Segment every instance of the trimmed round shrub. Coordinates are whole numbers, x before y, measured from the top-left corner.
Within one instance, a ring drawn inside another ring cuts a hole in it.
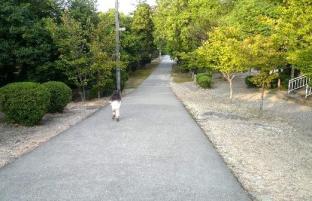
[[[209,73],[205,72],[207,73],[198,73],[196,76],[196,82],[198,82],[198,80],[202,77],[210,77],[212,80],[212,75],[213,74]]]
[[[255,76],[249,75],[251,76],[247,76],[245,79],[245,84],[246,84],[248,88],[257,88],[257,85],[252,82],[252,78]]]
[[[12,122],[28,126],[32,126],[38,123],[42,118],[47,111],[49,105],[50,99],[50,94],[48,90],[43,86],[37,83],[29,82],[18,82],[16,83],[12,83],[7,85],[0,89],[0,97],[1,103],[0,101],[1,107],[0,105],[1,110],[5,115],[6,119]]]
[[[211,88],[212,80],[212,75],[209,73],[201,73],[197,75],[196,76],[196,81],[199,86],[203,88]]]
[[[50,103],[48,107],[48,112],[53,113],[58,112],[62,112],[67,104],[71,101],[72,97],[72,91],[65,83],[56,81],[50,81],[43,84],[43,86],[45,86],[50,93],[51,94]]]

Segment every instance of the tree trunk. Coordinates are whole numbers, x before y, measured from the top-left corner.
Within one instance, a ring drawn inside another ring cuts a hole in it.
[[[230,97],[231,101],[233,97],[233,92],[232,83],[232,79],[229,79],[230,89]]]
[[[102,98],[101,97],[101,94],[99,90],[98,91],[98,99]]]
[[[82,102],[83,100],[83,91],[82,87],[79,87],[79,93],[81,100]]]
[[[261,90],[261,98],[260,107],[260,111],[264,110],[263,109],[264,101],[264,94],[265,90],[264,85],[263,83]]]
[[[85,86],[82,86],[82,101],[84,102],[86,99]]]
[[[232,81],[235,77],[235,75],[228,74],[224,73],[222,73],[223,77],[227,82],[228,80],[230,87],[229,85],[230,91],[230,99],[232,102],[233,94],[233,89],[232,84],[233,86]]]
[[[295,75],[295,69],[292,65],[291,67],[291,79],[293,79]]]
[[[281,89],[281,79],[279,77],[278,82],[278,89]]]

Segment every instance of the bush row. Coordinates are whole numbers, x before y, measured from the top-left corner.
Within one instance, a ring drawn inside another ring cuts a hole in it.
[[[65,84],[61,82],[48,82],[41,84],[30,82],[19,82],[15,83],[8,84],[0,89],[0,109],[5,115],[6,119],[10,122],[21,124],[21,125],[32,126],[38,123],[47,112],[62,112],[65,106],[70,102],[72,95],[71,89]]]
[[[196,82],[200,87],[205,88],[211,88],[212,82],[212,73],[198,73],[196,76]],[[280,73],[279,78],[276,79],[271,82],[269,88],[273,89],[278,87],[278,79],[282,80],[281,81],[281,88],[286,89],[287,89],[288,86],[289,76],[287,73]],[[252,80],[254,76],[252,75],[245,77],[245,84],[246,84],[248,88],[257,88],[259,87],[255,84],[254,84],[253,80]],[[312,82],[311,80],[311,84],[312,86]]]
[[[212,74],[210,73],[200,73],[196,75],[196,82],[200,87],[205,88],[211,88],[212,82]]]

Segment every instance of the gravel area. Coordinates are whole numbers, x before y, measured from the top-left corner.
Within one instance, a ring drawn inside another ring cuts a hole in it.
[[[298,104],[293,101],[285,99],[282,92],[274,93],[267,93],[264,105],[265,109],[261,114],[258,109],[260,93],[257,89],[247,89],[242,78],[246,75],[242,75],[235,80],[234,85],[234,101],[228,99],[229,94],[228,83],[219,77],[215,78],[213,88],[206,90],[198,88],[194,83],[190,82],[180,84],[171,82],[171,86],[176,95],[183,103],[206,133],[208,137],[242,184],[246,190],[250,193],[254,200],[265,201],[312,201],[312,195],[312,108],[310,107]]]
[[[72,103],[68,104],[63,113],[50,114],[46,114],[43,119],[38,126],[31,127],[27,127],[15,125],[8,124],[4,122],[4,115],[0,113],[0,168],[7,164],[11,162],[22,155],[34,149],[40,145],[40,144],[45,142],[86,118],[90,116],[100,108],[107,104],[107,99],[99,99],[101,100],[88,101],[83,103],[82,102]]]

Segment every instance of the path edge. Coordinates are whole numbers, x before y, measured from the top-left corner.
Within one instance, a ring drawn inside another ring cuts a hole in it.
[[[242,184],[239,179],[235,172],[231,169],[224,159],[224,158],[220,153],[215,145],[211,140],[206,132],[197,120],[196,118],[190,110],[184,103],[177,95],[173,89],[172,87],[172,83],[173,81],[171,77],[170,79],[170,89],[179,103],[181,104],[191,118],[196,124],[200,129],[202,132],[202,133],[204,136],[212,146],[213,148],[220,157],[223,162],[226,166],[227,168],[233,176],[238,184],[243,190],[251,201],[257,201],[255,197],[248,191],[246,189]]]

